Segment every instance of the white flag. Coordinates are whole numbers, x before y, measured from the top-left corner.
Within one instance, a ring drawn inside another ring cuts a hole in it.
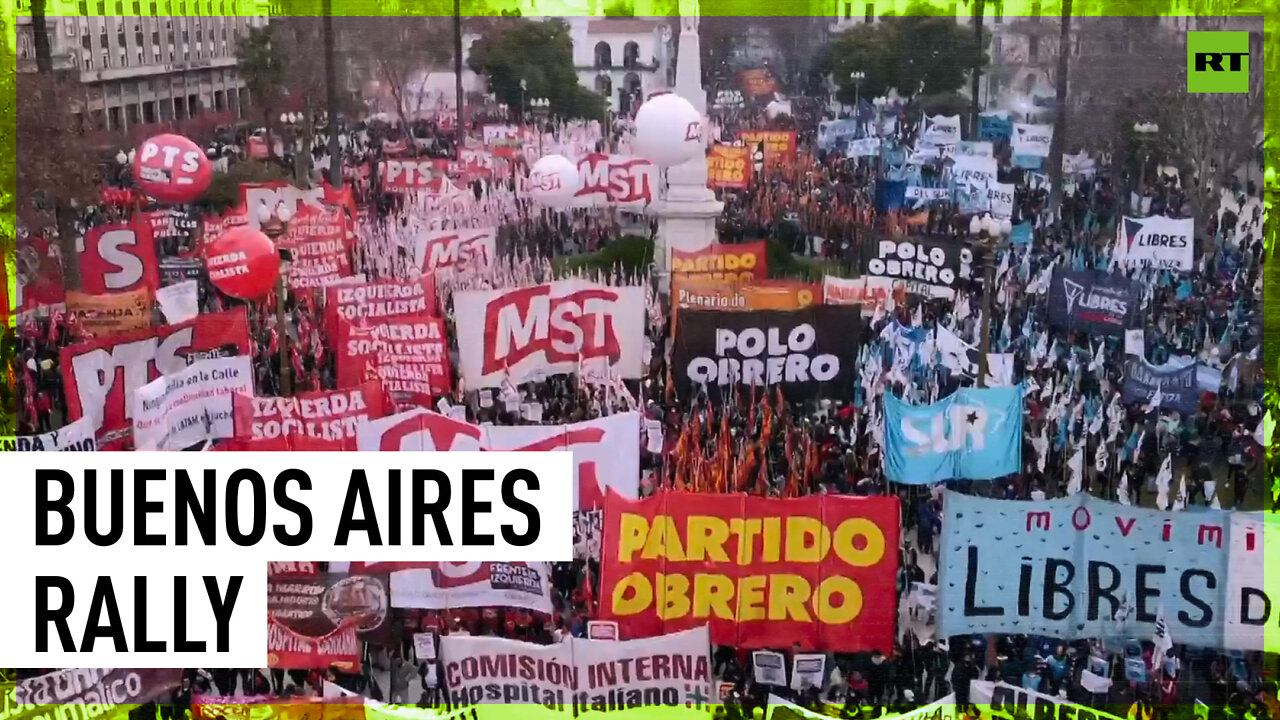
[[[1068,495],[1072,495],[1080,493],[1083,488],[1083,476],[1084,448],[1081,444],[1076,449],[1068,464],[1070,475],[1067,491]]]
[[[189,280],[160,288],[155,292],[155,297],[166,320],[171,325],[182,323],[198,315],[198,285],[196,280]]]
[[[1157,509],[1162,510],[1168,509],[1169,505],[1169,494],[1172,478],[1172,472],[1171,467],[1172,455],[1165,455],[1165,456],[1156,478],[1157,494]]]
[[[1117,490],[1117,501],[1124,506],[1131,506],[1129,483],[1127,471],[1122,474]]]

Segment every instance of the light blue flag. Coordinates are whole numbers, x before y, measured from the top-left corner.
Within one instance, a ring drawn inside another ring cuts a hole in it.
[[[884,404],[886,459],[886,474],[891,482],[920,485],[955,479],[988,480],[1019,472],[1021,468],[1023,387],[1013,387],[977,389],[964,388],[938,403],[922,406],[910,406],[894,396],[886,394]]]
[[[1033,232],[1033,224],[1029,221],[1025,221],[1013,226],[1011,236],[1011,243],[1015,246],[1026,246],[1032,244]]]

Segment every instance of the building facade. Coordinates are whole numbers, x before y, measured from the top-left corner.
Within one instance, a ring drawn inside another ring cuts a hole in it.
[[[236,39],[250,28],[268,22],[256,3],[242,0],[54,0],[48,3],[47,29],[55,71],[79,82],[85,95],[73,107],[88,129],[124,133],[137,126],[186,121],[205,116],[230,123],[241,117],[249,102],[248,93],[236,70]],[[16,40],[19,72],[34,72],[36,68],[34,30],[29,16],[23,17],[20,10]]]
[[[666,19],[642,18],[602,18],[574,17],[569,20],[574,49],[574,63],[580,84],[606,98],[614,113],[628,113],[636,103],[654,92],[670,88],[674,82],[674,66],[672,62],[672,31]]]

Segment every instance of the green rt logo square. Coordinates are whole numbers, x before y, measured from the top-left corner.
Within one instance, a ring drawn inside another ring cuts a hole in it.
[[[1188,33],[1187,45],[1188,59],[1188,93],[1245,93],[1249,91],[1249,55],[1250,45],[1248,32],[1224,31],[1220,32],[1201,31]]]

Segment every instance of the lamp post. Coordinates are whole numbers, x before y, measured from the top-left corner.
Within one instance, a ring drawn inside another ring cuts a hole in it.
[[[306,185],[305,178],[304,152],[301,146],[301,137],[298,126],[304,119],[300,113],[294,112],[285,112],[279,117],[282,128],[288,133],[289,142],[293,149],[293,159],[295,184],[299,186]]]
[[[275,291],[277,301],[276,308],[276,321],[279,352],[280,393],[281,397],[292,395],[292,387],[289,358],[289,333],[286,321],[286,286],[284,280],[291,258],[289,251],[279,251],[281,260],[280,271],[277,277]],[[287,205],[280,203],[274,208],[269,208],[264,201],[257,210],[261,232],[275,243],[287,233],[293,213]]]
[[[520,118],[522,124],[527,124],[528,120],[527,113],[527,107],[526,96],[528,85],[527,80],[522,78],[520,82],[521,94],[521,100],[520,109],[521,113]]]
[[[982,315],[979,348],[979,363],[977,383],[979,388],[985,388],[989,370],[987,357],[990,352],[990,337],[992,312],[991,303],[995,281],[995,254],[1004,247],[1005,240],[1012,234],[1012,224],[1010,219],[996,220],[988,214],[984,214],[980,217],[976,215],[970,221],[969,230],[975,249],[981,249],[984,274],[981,311]]]
[[[1133,130],[1137,138],[1142,155],[1139,178],[1139,188],[1140,192],[1145,187],[1145,169],[1150,156],[1150,143],[1154,140],[1156,135],[1159,131],[1159,127],[1157,123],[1137,122],[1133,126]]]
[[[859,70],[850,73],[850,80],[855,84],[855,101],[854,105],[856,118],[857,109],[860,101],[860,85],[866,76],[864,72]]]
[[[549,115],[550,109],[550,99],[539,97],[531,100],[530,105],[535,123],[535,128],[538,138],[538,144],[539,158],[543,153],[543,130],[541,126],[542,120]]]

